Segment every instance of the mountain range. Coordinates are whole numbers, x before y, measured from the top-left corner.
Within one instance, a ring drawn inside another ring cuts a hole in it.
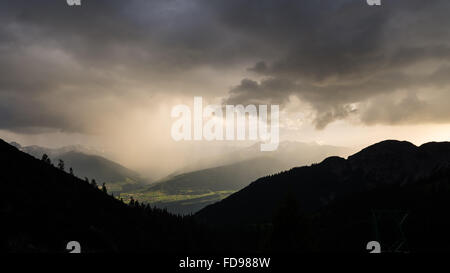
[[[9,252],[65,252],[67,242],[75,240],[81,243],[84,252],[175,252],[180,253],[232,251],[232,253],[317,252],[366,252],[366,245],[370,240],[379,242],[383,252],[416,252],[449,251],[450,235],[450,143],[446,142],[424,144],[416,146],[408,142],[389,140],[372,145],[347,158],[329,157],[318,163],[263,177],[219,202],[210,205],[191,216],[175,216],[165,210],[150,207],[133,199],[127,204],[83,180],[31,156],[0,140],[0,186],[2,190],[0,198],[0,211],[2,219],[0,249]]]
[[[83,179],[86,177],[89,179],[95,179],[98,184],[106,183],[107,187],[111,192],[118,193],[134,190],[139,188],[145,183],[150,182],[146,179],[143,179],[138,173],[123,166],[100,155],[101,153],[94,149],[85,147],[80,145],[67,146],[54,149],[37,146],[22,146],[16,142],[10,143],[20,150],[33,156],[38,159],[41,159],[44,154],[48,155],[51,160],[56,165],[59,159],[63,160],[67,169],[72,168],[75,175]]]
[[[178,214],[191,214],[196,212],[209,204],[219,201],[233,193],[247,186],[249,182],[266,175],[279,171],[283,165],[278,161],[272,158],[261,157],[247,160],[241,162],[228,165],[215,167],[172,176],[134,191],[123,193],[120,195],[125,201],[132,197],[137,200],[148,203],[154,206],[167,209],[170,212]]]
[[[446,166],[450,161],[450,142],[424,144],[418,147],[408,142],[387,140],[368,147],[346,159],[338,157],[328,157],[320,163],[309,166],[297,167],[290,170],[258,179],[242,190],[217,203],[209,206],[199,212],[198,216],[221,224],[232,223],[261,223],[270,222],[277,205],[281,203],[288,193],[296,199],[303,210],[314,211],[338,199],[380,188],[396,185],[401,186],[407,185],[431,175],[432,171],[441,166]]]
[[[170,212],[182,214],[191,214],[210,204],[219,201],[233,193],[244,188],[251,182],[261,177],[289,169],[293,166],[304,165],[319,162],[329,155],[344,155],[350,153],[348,148],[289,141],[280,143],[278,151],[268,152],[261,152],[259,144],[235,150],[209,159],[184,168],[183,170],[187,170],[202,166],[216,166],[203,169],[185,172],[178,171],[161,180],[137,190],[120,194],[126,201],[131,197],[137,200],[145,202],[161,208],[165,208]]]
[[[217,148],[211,152],[212,156],[206,156],[210,151],[203,157],[193,156],[191,163],[167,176],[169,177],[192,172],[216,167],[229,165],[257,158],[271,158],[277,161],[280,166],[280,170],[286,170],[298,166],[306,165],[319,162],[329,156],[348,156],[355,150],[351,148],[328,145],[323,145],[313,142],[309,143],[296,141],[282,141],[276,150],[272,151],[261,152],[260,147],[261,143],[257,143],[244,147],[228,147],[224,150],[217,151]],[[197,150],[191,151],[197,154],[202,151],[198,147]]]
[[[246,236],[253,236],[252,243],[256,244],[266,242],[259,249],[286,252],[320,251],[347,252],[361,252],[365,250],[365,244],[371,241],[380,243],[384,252],[402,252],[449,251],[450,235],[450,220],[447,216],[450,212],[450,142],[430,142],[417,147],[409,142],[389,140],[372,145],[347,158],[330,157],[318,164],[294,168],[288,171],[258,179],[247,187],[224,199],[203,209],[196,214],[197,219],[205,224],[245,235],[235,236],[236,240],[242,240]],[[240,241],[231,241],[229,245],[237,245]]]

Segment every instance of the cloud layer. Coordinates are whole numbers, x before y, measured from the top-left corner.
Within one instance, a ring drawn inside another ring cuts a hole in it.
[[[14,0],[3,3],[0,14],[0,129],[31,133],[41,130],[60,130],[72,132],[95,133],[99,123],[131,108],[147,107],[149,100],[155,108],[168,97],[199,95],[225,98],[225,102],[234,104],[265,103],[287,104],[290,97],[295,96],[313,108],[313,124],[320,130],[336,120],[352,117],[366,124],[405,124],[450,122],[450,76],[450,2],[446,0],[407,0],[383,1],[382,7],[370,7],[362,0],[308,0],[302,1],[236,0],[218,1],[196,0],[189,1],[177,0],[146,1],[142,0],[84,0],[81,7],[68,7],[64,1],[36,1]]]
[[[357,115],[365,124],[391,124],[431,122],[450,122],[449,98],[450,19],[447,15],[450,8],[449,1],[401,1],[384,1],[382,7],[376,8],[365,5],[364,1],[323,1],[277,1],[276,5],[271,1],[261,1],[236,13],[231,12],[239,9],[238,3],[233,7],[227,7],[230,13],[222,16],[237,31],[244,31],[255,40],[269,48],[270,52],[249,68],[259,80],[245,79],[231,90],[228,103],[265,101],[284,104],[293,95],[311,104],[316,111],[314,123],[320,129],[337,119],[344,119],[350,115]]]

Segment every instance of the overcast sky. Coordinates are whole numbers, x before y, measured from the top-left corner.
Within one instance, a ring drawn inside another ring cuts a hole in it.
[[[362,146],[387,138],[407,139],[418,144],[433,140],[448,140],[450,131],[450,0],[408,0],[382,1],[382,7],[368,6],[365,0],[297,0],[293,1],[241,0],[82,0],[82,7],[69,7],[64,0],[43,1],[11,0],[0,3],[0,137],[28,144],[55,146],[78,143],[106,148],[113,151],[118,161],[133,166],[158,168],[181,165],[190,155],[170,138],[171,119],[169,110],[178,103],[192,103],[193,96],[203,96],[207,103],[250,104],[279,104],[281,108],[281,138],[346,146]]]

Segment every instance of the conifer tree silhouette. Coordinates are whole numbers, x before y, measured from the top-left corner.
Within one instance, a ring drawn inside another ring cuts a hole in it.
[[[44,153],[41,159],[42,161],[50,165],[51,165],[51,161],[47,154]]]
[[[95,179],[92,179],[91,181],[91,185],[96,188],[98,187]]]
[[[58,166],[59,169],[63,171],[65,170],[65,165],[63,160],[61,159],[59,159]]]

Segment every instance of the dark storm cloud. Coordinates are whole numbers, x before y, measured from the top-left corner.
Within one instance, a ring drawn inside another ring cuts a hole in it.
[[[272,52],[267,58],[263,58],[248,69],[264,79],[249,85],[247,79],[230,91],[229,102],[234,103],[239,98],[245,101],[252,102],[260,100],[286,102],[290,96],[294,95],[312,104],[316,111],[315,123],[317,128],[323,128],[329,123],[337,119],[342,119],[353,113],[358,112],[362,114],[362,121],[369,123],[388,123],[415,122],[450,121],[450,110],[433,113],[433,101],[419,102],[407,94],[403,101],[396,104],[377,105],[377,109],[384,114],[379,115],[371,109],[356,111],[351,105],[355,103],[365,103],[377,96],[388,96],[400,90],[408,89],[413,93],[419,89],[430,86],[436,88],[426,92],[439,94],[441,100],[448,101],[448,83],[438,85],[434,82],[437,74],[427,75],[450,60],[450,18],[448,14],[450,7],[450,1],[403,1],[384,1],[381,8],[368,7],[364,1],[324,1],[262,1],[256,3],[252,1],[227,1],[223,8],[222,21],[239,31],[244,31],[256,41],[271,47]],[[432,62],[430,70],[418,75],[410,76],[405,71],[426,62]],[[283,82],[287,89],[274,88],[272,92],[264,87],[271,82]],[[274,51],[278,55],[274,58]]]
[[[226,101],[226,103],[231,104],[241,104],[242,102],[246,102],[250,104],[259,104],[268,102],[272,104],[283,104],[288,100],[288,95],[294,91],[297,86],[289,81],[284,81],[281,79],[268,79],[259,83],[253,80],[249,79],[243,79],[240,84],[231,90],[229,98]]]
[[[292,95],[310,103],[316,111],[315,126],[322,129],[332,121],[357,114],[367,124],[386,123],[448,121],[450,113],[434,104],[449,100],[446,63],[450,60],[450,2],[445,0],[424,1],[420,0],[383,1],[382,7],[369,7],[364,0],[307,0],[303,1],[235,0],[164,0],[156,1],[134,0],[84,0],[81,7],[68,7],[64,0],[22,1],[3,1],[0,11],[0,127],[12,130],[41,127],[83,132],[91,119],[78,111],[96,113],[92,102],[107,97],[129,98],[133,87],[156,86],[161,82],[179,81],[182,86],[195,83],[186,73],[197,68],[206,66],[219,71],[245,65],[255,78],[247,76],[230,90],[226,102],[236,104],[271,102],[284,105]],[[407,92],[403,96],[393,100],[382,98],[395,95],[399,91]],[[411,74],[418,65],[427,65],[428,70]],[[419,94],[430,87],[431,98]],[[362,108],[355,109],[354,104],[360,104]]]
[[[219,57],[222,53],[216,37],[220,33],[211,30],[213,24],[204,24],[208,17],[195,2],[179,1],[103,1],[99,0],[93,1],[84,0],[81,7],[68,7],[64,0],[46,1],[11,1],[3,2],[0,12],[0,87],[1,113],[0,128],[24,131],[28,128],[46,127],[72,131],[84,131],[90,119],[84,120],[80,112],[89,111],[93,115],[102,115],[90,101],[116,96],[127,99],[131,96],[129,89],[140,88],[177,77],[182,79],[181,73],[199,65],[210,64],[226,65],[226,61],[219,62]],[[79,111],[72,109],[78,107]]]

